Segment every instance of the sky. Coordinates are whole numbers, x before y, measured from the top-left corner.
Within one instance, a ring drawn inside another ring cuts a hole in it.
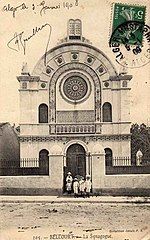
[[[18,7],[24,2],[13,0],[7,2],[2,0],[0,3],[0,10],[1,18],[0,27],[1,33],[0,38],[0,65],[1,69],[0,74],[0,122],[10,122],[11,124],[15,123],[17,126],[19,123],[19,84],[16,78],[16,76],[20,75],[23,62],[27,62],[30,73],[31,73],[35,65],[44,53],[48,31],[44,29],[34,37],[28,41],[25,56],[22,50],[18,51],[14,51],[8,47],[8,42],[13,38],[14,34],[23,32],[24,36],[29,36],[31,33],[33,28],[42,26],[43,24],[47,23],[51,25],[52,29],[50,41],[48,49],[56,46],[60,39],[63,39],[67,34],[67,23],[70,18],[74,19],[78,18],[82,20],[82,30],[83,36],[91,41],[92,45],[104,52],[115,66],[117,71],[119,72],[121,67],[115,60],[115,56],[108,44],[110,39],[112,23],[112,3],[119,1],[103,0],[69,0],[65,1],[61,0],[53,0],[45,1],[45,5],[41,6],[44,2],[36,0],[37,1],[25,0],[23,7]],[[128,69],[128,74],[134,75],[130,84],[131,88],[131,122],[136,123],[141,123],[143,122],[150,125],[150,63],[145,66],[132,69]],[[125,0],[127,1],[120,0],[119,2],[138,5],[142,5],[146,6],[146,17],[145,21],[150,27],[150,22],[148,22],[148,18],[150,11],[148,4],[149,0]],[[41,11],[43,6],[57,6],[57,9],[49,9]],[[11,6],[18,9],[15,12],[13,17],[13,11],[9,11]],[[27,9],[20,9],[22,8],[29,8]]]

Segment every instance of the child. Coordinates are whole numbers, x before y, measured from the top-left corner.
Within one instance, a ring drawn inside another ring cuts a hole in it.
[[[78,180],[79,179],[75,178],[73,183],[73,187],[74,197],[78,197],[79,185]]]
[[[69,178],[66,184],[66,189],[69,195],[70,193],[71,195],[72,186],[72,182]]]
[[[90,178],[89,174],[88,176],[87,174],[85,184],[85,188],[86,196],[89,197],[90,197],[90,193],[92,185]]]
[[[72,172],[68,172],[67,174],[66,181],[66,183],[69,179],[72,183],[73,179],[71,173]]]
[[[81,178],[79,182],[79,188],[81,195],[81,196],[85,197],[84,192],[85,194],[85,184],[84,177],[81,177]]]

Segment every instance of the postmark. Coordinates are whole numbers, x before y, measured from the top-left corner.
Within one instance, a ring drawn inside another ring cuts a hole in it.
[[[115,4],[114,7],[114,11],[112,29],[112,33],[109,42],[109,46],[111,47],[112,51],[115,55],[115,58],[116,62],[124,67],[131,68],[136,68],[144,66],[150,62],[150,28],[149,26],[145,24],[145,13],[146,7],[142,6],[134,6],[119,4]]]
[[[132,21],[136,22],[145,23],[145,17],[146,7],[144,6],[128,5],[116,3],[114,6],[113,20],[112,29],[112,31],[115,38],[118,32],[115,30],[120,28],[117,27],[127,22]],[[137,39],[140,44],[142,44],[142,42],[143,36],[140,28],[136,25],[137,28],[134,28],[134,34],[131,34],[130,37],[128,36],[125,37],[129,38],[128,44],[133,45],[134,45],[135,39],[134,41],[134,37]],[[139,26],[142,27],[142,25]],[[121,36],[121,31],[120,34]]]
[[[141,22],[133,21],[129,21],[124,23],[117,27],[117,28],[112,34],[109,42],[109,46],[111,47],[113,53],[115,54],[115,58],[116,62],[124,67],[131,68],[138,68],[147,65],[150,61],[150,27]],[[137,38],[134,34],[135,29],[136,29],[138,28],[141,33],[143,37],[142,44],[138,42],[138,36]],[[134,44],[129,44],[130,34],[134,40]],[[117,34],[116,33],[116,32],[120,33],[121,31],[121,36]],[[125,37],[129,35],[129,38]]]

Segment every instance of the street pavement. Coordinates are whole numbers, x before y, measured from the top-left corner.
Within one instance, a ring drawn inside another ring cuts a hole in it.
[[[89,198],[83,198],[81,197],[75,198],[72,196],[9,196],[1,195],[0,198],[0,202],[32,202],[53,202],[57,203],[74,202],[82,202],[101,203],[138,203],[149,204],[150,202],[150,197],[135,197],[117,196],[97,196],[92,196]]]
[[[60,239],[107,240],[150,240],[150,228],[148,222],[150,222],[150,198],[144,197],[134,197],[92,196],[89,198],[77,198],[65,196],[4,196],[0,195],[0,217],[1,215],[0,224],[0,240],[43,240]]]

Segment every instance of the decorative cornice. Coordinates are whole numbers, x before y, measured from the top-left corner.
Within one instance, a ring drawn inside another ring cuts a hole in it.
[[[20,92],[20,91],[35,91],[38,92],[39,91],[39,89],[19,89],[18,91]],[[40,89],[41,90],[41,89]]]
[[[131,88],[127,88],[123,87],[125,88],[112,88],[111,91],[115,91],[126,90],[131,90]]]
[[[133,76],[131,75],[118,75],[116,76],[110,76],[109,80],[111,81],[115,81],[126,80],[131,80]]]
[[[40,77],[38,76],[32,76],[24,75],[20,75],[22,76],[17,76],[17,80],[20,82],[21,81],[25,81],[34,82],[32,81],[36,82],[39,82],[40,81]]]
[[[95,122],[95,124],[109,125],[109,124],[113,125],[114,124],[131,124],[131,122],[129,121],[123,121],[125,122],[121,121],[123,122]],[[25,125],[34,126],[49,126],[49,123],[31,123],[25,122],[27,123],[21,123],[18,125],[23,126],[27,126]],[[89,122],[82,122],[82,124],[91,124],[90,120]],[[59,124],[61,125],[62,123],[64,124],[66,124],[66,122],[64,122],[61,123],[57,123],[58,126]],[[79,123],[73,123],[77,125],[79,124],[80,126],[81,122],[77,122]],[[87,112],[94,111],[92,110],[87,110]],[[57,125],[54,123],[55,124],[51,124],[51,125],[55,125],[53,126]],[[82,113],[82,110],[79,110],[79,112],[81,111]],[[72,124],[70,123],[69,123],[67,124]],[[58,110],[57,112],[59,112]]]
[[[62,136],[64,135],[59,136],[55,135],[51,136],[19,136],[20,142],[49,142],[56,141],[67,142],[71,140],[77,139],[81,140],[85,142],[94,141],[100,141],[98,140],[105,141],[123,141],[130,140],[131,138],[131,134],[123,134],[121,135],[94,135],[84,136],[86,135],[78,136]]]

